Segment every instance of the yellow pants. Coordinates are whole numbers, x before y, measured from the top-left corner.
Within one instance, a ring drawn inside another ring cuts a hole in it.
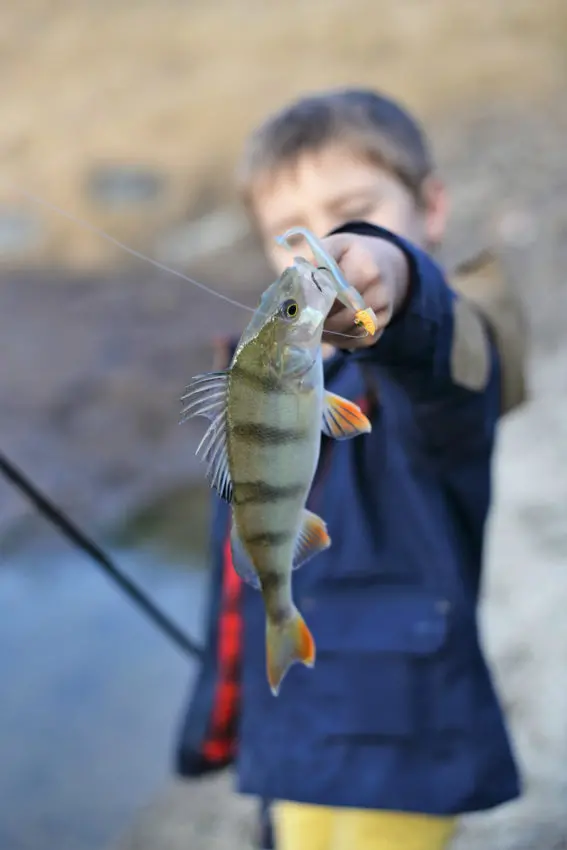
[[[274,804],[274,825],[277,850],[442,850],[446,848],[455,830],[456,819],[447,817],[433,817],[425,815],[385,811],[350,809],[344,808],[338,809],[285,802]]]

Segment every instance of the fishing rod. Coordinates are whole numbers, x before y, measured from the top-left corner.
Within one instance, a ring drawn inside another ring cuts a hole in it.
[[[201,658],[204,652],[203,647],[194,641],[159,608],[134,581],[127,577],[105,552],[78,527],[66,514],[35,486],[31,480],[16,465],[0,452],[0,471],[35,507],[38,511],[70,541],[97,564],[107,575],[152,622],[160,630],[187,655],[193,658]]]

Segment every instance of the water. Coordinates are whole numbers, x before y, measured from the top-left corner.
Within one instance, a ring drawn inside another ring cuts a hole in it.
[[[114,839],[171,774],[175,736],[196,667],[129,602],[119,590],[82,555],[69,551],[45,556],[15,555],[0,562],[0,850],[100,850]],[[203,569],[188,570],[172,562],[164,563],[148,550],[115,553],[115,558],[190,635],[200,638],[207,577]]]

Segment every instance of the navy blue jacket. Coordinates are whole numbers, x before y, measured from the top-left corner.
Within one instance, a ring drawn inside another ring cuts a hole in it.
[[[518,796],[519,782],[503,717],[479,643],[477,613],[485,524],[491,496],[491,461],[500,406],[499,361],[487,328],[490,379],[483,390],[469,390],[453,381],[451,366],[456,296],[429,255],[382,229],[356,222],[341,229],[390,239],[404,250],[410,267],[410,290],[405,306],[374,346],[352,353],[339,352],[325,364],[326,388],[355,401],[375,390],[377,402],[371,414],[373,433],[342,443],[323,438],[320,464],[307,507],[326,520],[333,545],[294,574],[294,597],[316,640],[317,657],[314,669],[292,666],[276,699],[269,690],[265,669],[265,616],[260,594],[246,585],[242,587],[243,640],[240,717],[236,763],[239,791],[264,797],[339,807],[373,808],[449,815],[490,808]],[[182,731],[176,767],[182,775],[197,775],[209,767],[199,753],[210,722],[216,672],[216,641],[223,545],[229,522],[229,508],[216,500],[213,527],[214,558],[207,653]]]

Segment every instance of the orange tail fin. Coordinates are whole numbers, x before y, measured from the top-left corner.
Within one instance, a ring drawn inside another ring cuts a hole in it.
[[[293,663],[299,662],[308,667],[313,667],[315,660],[315,644],[312,636],[305,622],[298,611],[295,608],[292,617],[282,624],[273,624],[268,618],[266,636],[267,676],[273,695],[277,696],[283,678]]]

